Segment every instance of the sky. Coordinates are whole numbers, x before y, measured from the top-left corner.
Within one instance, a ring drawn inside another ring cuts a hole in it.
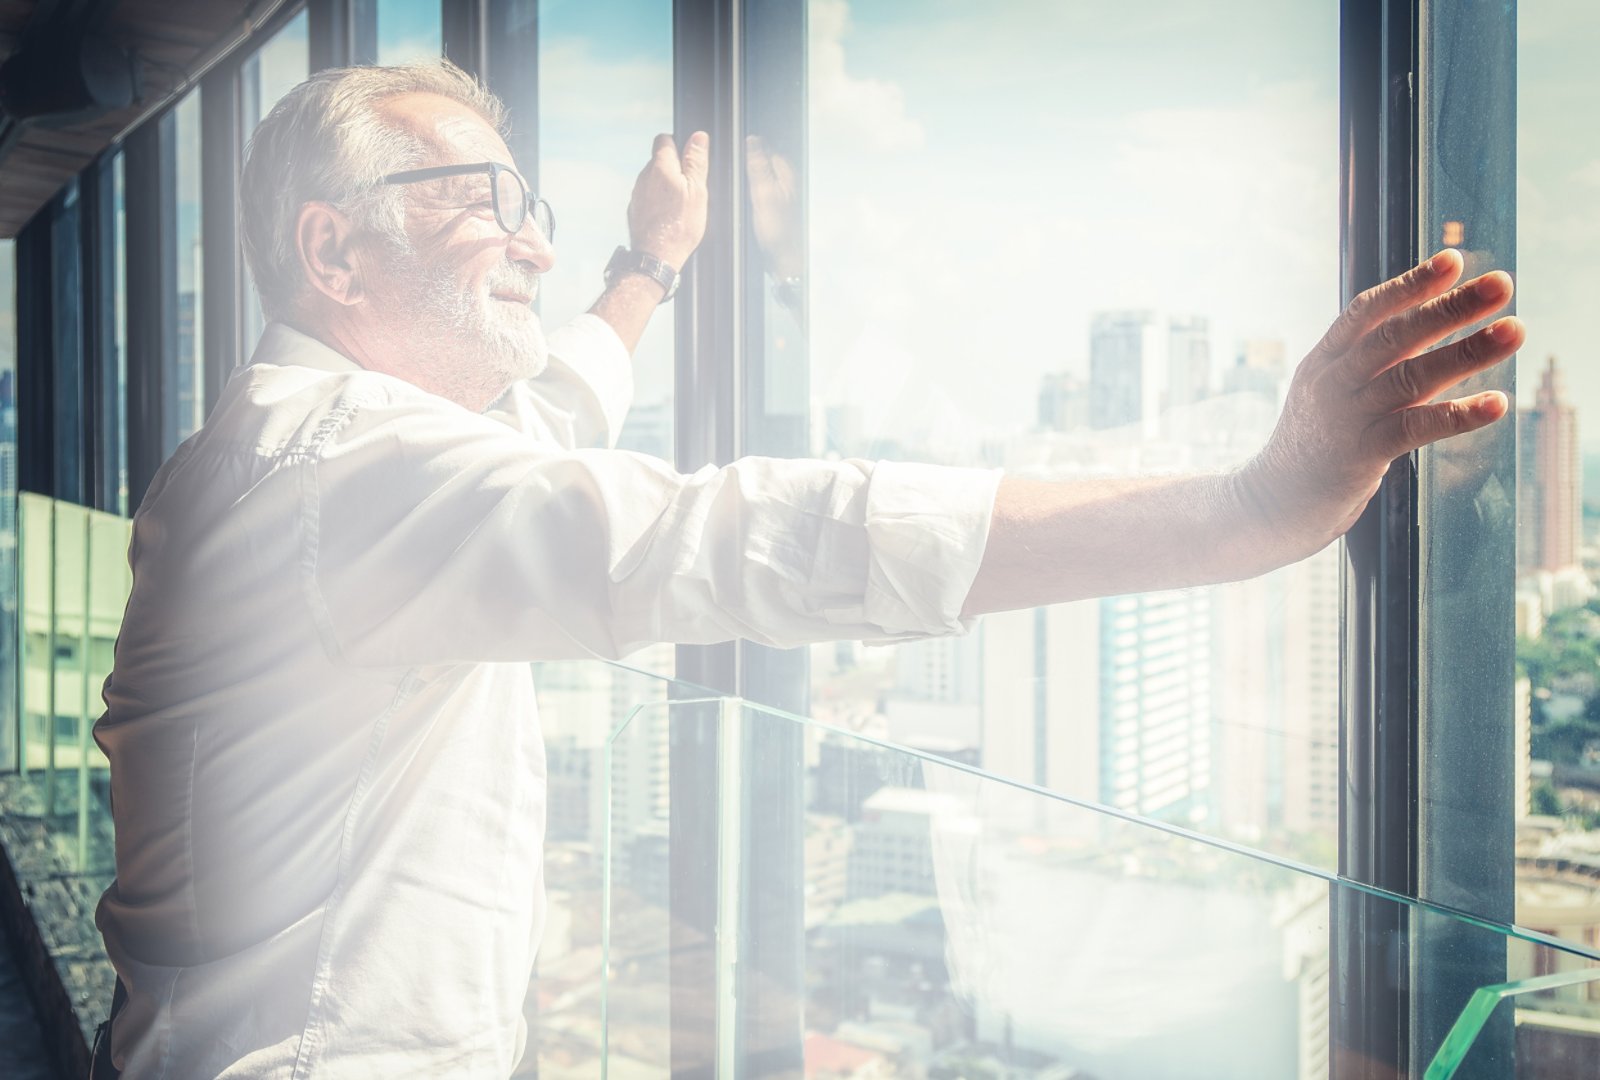
[[[1190,5],[1164,0],[1109,20],[1099,5],[905,3],[815,0],[808,9],[811,391],[816,404],[855,404],[873,432],[959,457],[985,435],[1031,427],[1039,378],[1049,371],[1086,369],[1088,317],[1104,307],[1149,307],[1213,319],[1217,363],[1229,362],[1243,337],[1279,337],[1303,352],[1337,310],[1337,11],[1329,5],[1255,0],[1222,25]],[[620,229],[628,192],[656,131],[671,129],[670,17],[667,4],[554,2],[541,8],[541,188],[558,209],[562,260],[544,288],[550,322],[586,305]],[[651,376],[670,369],[669,352],[642,349],[640,400],[669,392]],[[1254,25],[1257,38],[1241,39],[1239,25]]]
[[[1232,362],[1244,338],[1281,338],[1293,360],[1303,355],[1338,310],[1337,4],[1304,0],[1244,0],[1229,5],[1229,18],[1181,0],[1157,0],[1114,10],[1086,3],[813,0],[808,9],[811,383],[818,404],[855,403],[878,434],[947,444],[958,455],[981,435],[1029,427],[1039,378],[1051,370],[1086,370],[1088,318],[1097,310],[1134,306],[1210,319],[1214,371]],[[545,285],[547,318],[581,311],[621,230],[621,209],[652,134],[670,128],[670,12],[662,2],[565,0],[541,6],[542,186],[559,210],[563,264]],[[1600,45],[1600,15],[1576,0],[1523,0],[1520,32],[1519,309],[1530,324],[1523,385],[1530,388],[1546,353],[1560,355],[1580,411],[1600,418],[1600,369],[1589,363],[1584,301],[1600,284],[1592,249],[1600,234],[1600,144],[1582,128],[1600,104],[1600,81],[1587,60]],[[669,394],[670,335],[655,332],[642,351],[641,401]],[[1600,419],[1586,426],[1584,443],[1600,449]]]
[[[954,0],[813,0],[807,9],[811,378],[814,405],[856,404],[873,432],[963,456],[984,436],[1029,428],[1041,375],[1086,369],[1090,315],[1119,306],[1209,318],[1214,372],[1231,362],[1244,338],[1280,338],[1298,359],[1337,311],[1337,5],[1325,0],[1235,0],[1226,19],[1184,0],[1153,0],[1110,10],[1101,4]],[[548,0],[540,5],[541,157],[537,186],[558,212],[558,264],[543,284],[542,312],[553,325],[589,306],[612,248],[626,241],[625,204],[655,133],[672,129],[671,10],[666,0]],[[1530,327],[1522,383],[1529,396],[1546,354],[1560,357],[1589,448],[1600,450],[1600,378],[1584,319],[1600,289],[1600,140],[1587,130],[1600,103],[1600,78],[1589,61],[1600,46],[1600,8],[1577,0],[1521,0],[1519,37],[1518,308]],[[384,0],[378,6],[382,60],[437,53],[438,3]],[[639,401],[671,396],[672,308],[658,315],[639,352]],[[261,67],[268,94],[292,84],[304,56],[302,19]],[[198,218],[192,182],[180,168],[185,208]]]
[[[1600,452],[1600,353],[1591,318],[1600,303],[1600,186],[1600,72],[1593,60],[1600,51],[1600,6],[1586,0],[1519,0],[1518,79],[1518,312],[1528,326],[1528,340],[1519,358],[1520,397],[1530,404],[1547,355],[1557,356],[1572,400],[1579,408],[1580,440],[1587,452]]]

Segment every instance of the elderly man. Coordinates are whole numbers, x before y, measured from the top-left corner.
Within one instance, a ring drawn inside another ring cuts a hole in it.
[[[1509,317],[1442,349],[1430,346],[1506,304],[1512,283],[1499,273],[1453,289],[1462,261],[1449,251],[1358,298],[1298,369],[1276,434],[1245,468],[1226,475],[1048,484],[1004,479],[991,472],[888,463],[750,460],[685,476],[650,458],[609,449],[629,403],[629,350],[704,231],[707,140],[659,138],[628,209],[633,252],[619,259],[595,308],[545,341],[529,302],[553,260],[549,209],[527,194],[500,133],[500,106],[459,70],[428,66],[327,71],[292,90],[256,131],[241,185],[247,255],[271,325],[202,428],[159,472],[134,519],[134,585],[96,738],[111,760],[118,872],[97,917],[126,993],[110,1036],[115,1065],[135,1077],[506,1076],[524,1050],[521,1006],[541,932],[545,765],[528,660],[623,654],[645,643],[752,639],[783,645],[847,637],[886,639],[958,632],[980,613],[1084,597],[1246,578],[1309,555],[1343,533],[1373,494],[1391,459],[1428,442],[1494,422],[1508,406],[1497,392],[1429,405],[1442,389],[1513,354],[1523,330]]]

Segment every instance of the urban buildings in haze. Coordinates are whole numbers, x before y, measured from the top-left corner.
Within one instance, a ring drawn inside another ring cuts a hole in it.
[[[1581,542],[1582,492],[1577,411],[1567,398],[1556,358],[1551,356],[1541,377],[1533,408],[1524,411],[1518,419],[1519,478],[1518,572],[1538,571],[1558,573],[1578,567]]]

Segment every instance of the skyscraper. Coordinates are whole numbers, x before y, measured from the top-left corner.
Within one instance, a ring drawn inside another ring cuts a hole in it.
[[[1212,658],[1211,589],[1196,589],[1089,600],[987,617],[983,625],[982,764],[987,771],[1134,812],[1196,823],[1209,816],[1211,795]]]
[[[1168,336],[1164,324],[1153,311],[1135,310],[1098,313],[1091,322],[1089,427],[1099,430],[1138,425],[1140,437],[1157,437],[1163,383],[1167,374]]]
[[[1094,430],[1137,426],[1140,438],[1173,437],[1183,442],[1189,434],[1180,420],[1175,430],[1163,431],[1163,417],[1189,417],[1189,410],[1209,394],[1211,374],[1208,319],[1197,316],[1167,318],[1149,310],[1099,312],[1092,321],[1090,348],[1089,425]],[[1045,403],[1041,396],[1041,421]]]
[[[1554,356],[1549,358],[1532,408],[1519,416],[1519,492],[1518,571],[1563,571],[1578,565],[1581,540],[1581,473],[1576,409],[1568,401]]]
[[[1208,319],[1199,316],[1173,317],[1168,324],[1168,364],[1164,400],[1166,409],[1179,409],[1194,405],[1206,397],[1210,391],[1211,361]]]

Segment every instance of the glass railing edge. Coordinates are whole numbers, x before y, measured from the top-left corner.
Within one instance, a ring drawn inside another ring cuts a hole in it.
[[[794,722],[895,753],[1064,805],[1199,844],[1288,872],[1322,881],[1330,887],[1348,889],[1405,906],[1446,916],[1479,928],[1557,950],[1586,960],[1600,961],[1600,951],[1538,931],[1492,920],[1465,910],[1396,893],[1339,875],[1324,869],[1170,823],[988,772],[984,769],[873,736],[741,699],[740,703],[755,712],[790,722]]]

